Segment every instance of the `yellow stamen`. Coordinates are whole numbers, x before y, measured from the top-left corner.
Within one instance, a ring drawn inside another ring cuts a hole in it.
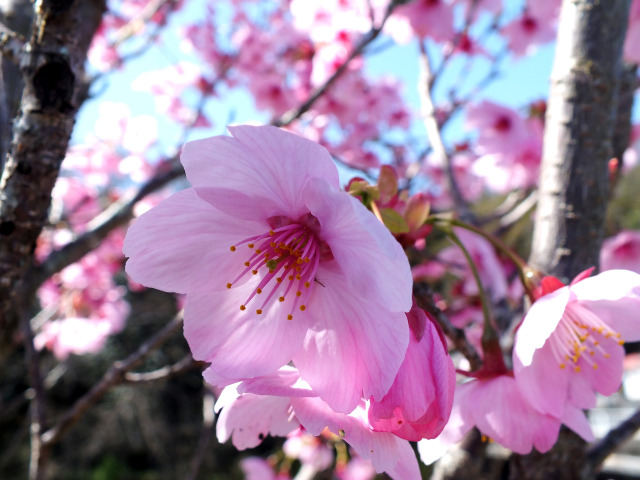
[[[227,283],[227,285],[226,285],[228,289],[231,289],[232,285],[232,283]]]
[[[232,252],[236,251],[236,247],[235,246],[231,246],[230,248],[230,252],[231,250]]]
[[[262,310],[261,309],[257,309],[256,312],[258,315],[262,314]]]

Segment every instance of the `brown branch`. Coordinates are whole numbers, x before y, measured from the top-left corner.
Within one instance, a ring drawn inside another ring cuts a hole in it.
[[[33,332],[31,328],[29,320],[25,317],[20,323],[22,334],[24,338],[25,358],[28,374],[29,382],[34,393],[31,402],[31,414],[30,432],[31,452],[29,466],[29,480],[38,480],[44,478],[46,465],[49,455],[49,449],[44,446],[41,440],[41,434],[45,430],[47,421],[46,414],[46,397],[44,384],[42,374],[40,370],[40,362],[38,354],[34,346],[33,339]]]
[[[7,27],[4,23],[0,22],[0,52],[3,58],[6,58],[17,64],[19,63],[20,56],[26,44],[26,40],[23,36]]]
[[[165,186],[170,182],[184,174],[183,168],[176,158],[172,161],[170,169],[163,169],[148,181],[134,194],[117,201],[90,222],[86,231],[75,239],[59,249],[52,252],[42,264],[31,268],[27,276],[29,290],[33,292],[47,279],[52,275],[78,260],[95,248],[116,228],[125,224],[132,218],[135,206],[141,199]]]
[[[590,478],[596,470],[610,454],[614,453],[620,446],[632,438],[637,431],[640,430],[640,408],[638,410],[618,426],[610,431],[596,444],[590,447],[586,456],[586,463],[584,469],[584,478]]]
[[[167,379],[193,369],[202,365],[202,363],[194,360],[191,355],[187,355],[178,362],[172,365],[168,365],[159,369],[149,372],[127,372],[124,376],[124,381],[128,383],[143,383]]]
[[[612,140],[622,64],[621,59],[622,46],[625,36],[630,0],[612,0],[605,3],[593,0],[564,1],[562,8],[556,56],[552,72],[550,94],[545,123],[544,144],[539,197],[534,228],[530,262],[533,266],[566,282],[586,268],[597,264],[603,233],[603,224],[608,194],[608,163],[612,153]]]
[[[482,366],[482,361],[475,349],[469,342],[463,330],[453,326],[447,317],[435,304],[431,290],[427,284],[419,282],[414,282],[414,287],[413,292],[418,306],[434,317],[445,334],[452,342],[456,348],[469,362],[472,371],[478,370]]]
[[[82,416],[96,402],[111,388],[125,381],[125,374],[136,366],[150,353],[166,341],[182,324],[182,313],[179,313],[176,317],[152,337],[140,346],[137,350],[122,361],[115,362],[98,383],[86,394],[75,402],[73,406],[62,417],[55,426],[42,434],[41,439],[43,445],[49,447],[59,441],[62,437]]]
[[[210,443],[213,436],[215,416],[214,409],[215,399],[213,393],[205,386],[203,397],[203,407],[202,411],[203,415],[203,421],[201,433],[195,455],[194,456],[191,462],[191,471],[188,480],[196,480],[199,472],[203,463]]]
[[[280,127],[289,125],[309,110],[315,103],[346,71],[351,61],[362,54],[365,48],[379,36],[388,18],[392,13],[396,6],[406,2],[394,0],[389,5],[379,26],[375,27],[372,26],[371,30],[364,35],[346,59],[326,81],[312,93],[308,99],[300,106],[285,113],[280,118],[273,120],[272,125]]]

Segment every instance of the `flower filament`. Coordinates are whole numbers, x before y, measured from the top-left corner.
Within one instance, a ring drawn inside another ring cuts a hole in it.
[[[314,228],[304,221],[293,222],[282,225],[276,225],[281,222],[269,222],[274,228],[263,234],[247,238],[230,247],[230,252],[238,252],[244,243],[251,251],[250,257],[243,262],[244,268],[235,279],[226,285],[230,290],[239,280],[248,275],[263,275],[256,287],[240,307],[240,311],[246,311],[249,303],[256,300],[255,313],[261,315],[269,305],[287,302],[289,307],[288,320],[292,320],[295,311],[305,311],[322,255],[328,246],[319,240]],[[257,296],[264,297],[262,301],[257,301]],[[315,217],[308,214],[315,221]]]
[[[558,363],[560,369],[564,369],[571,365],[573,372],[580,372],[583,366],[589,366],[595,370],[599,368],[598,356],[605,360],[611,356],[608,350],[616,345],[624,345],[621,334],[613,330],[598,317],[588,310],[575,304],[572,308],[567,308],[554,333],[551,340],[551,350]]]

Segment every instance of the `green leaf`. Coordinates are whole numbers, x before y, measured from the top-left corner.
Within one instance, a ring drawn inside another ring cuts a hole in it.
[[[403,216],[393,209],[391,208],[384,208],[379,210],[382,217],[383,222],[388,229],[394,234],[407,233],[409,232],[409,228]]]

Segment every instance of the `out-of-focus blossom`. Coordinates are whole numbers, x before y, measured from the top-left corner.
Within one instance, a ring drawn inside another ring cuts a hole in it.
[[[600,254],[600,267],[602,271],[620,269],[629,270],[640,274],[640,231],[624,230],[616,235],[604,240]]]
[[[609,396],[619,389],[622,380],[624,349],[622,345],[625,341],[640,341],[640,324],[637,320],[637,313],[640,306],[640,275],[626,270],[611,270],[589,278],[578,277],[571,285],[565,286],[555,279],[555,290],[540,297],[530,308],[517,333],[513,353],[515,377],[521,390],[538,411],[561,417],[570,405],[580,408],[593,408],[596,403],[596,392]]]
[[[512,21],[502,28],[501,32],[507,41],[510,50],[515,57],[521,57],[532,53],[537,46],[554,40],[556,35],[556,26],[554,21],[552,21],[553,16],[549,10],[543,9],[529,8],[518,18]],[[530,5],[534,5],[538,0],[534,0]]]
[[[387,229],[354,198],[338,189],[338,172],[327,152],[319,145],[273,127],[230,127],[233,137],[219,136],[186,144],[181,159],[192,187],[172,196],[142,216],[128,231],[124,250],[129,259],[126,271],[140,284],[187,294],[185,313],[185,334],[195,358],[212,363],[204,375],[211,384],[228,384],[232,381],[267,374],[293,360],[305,381],[337,411],[351,412],[362,397],[380,399],[388,392],[403,359],[410,338],[404,312],[411,308],[411,275],[406,255]]]
[[[384,30],[400,43],[406,43],[412,38],[411,34],[420,39],[429,38],[439,42],[444,42],[452,39],[455,33],[453,22],[454,21],[453,6],[446,0],[415,0],[404,5],[398,6],[388,21]]]
[[[418,441],[418,449],[422,461],[427,464],[431,464],[445,454],[449,447],[458,442],[475,426],[485,437],[519,454],[529,454],[533,447],[540,452],[546,452],[553,446],[557,438],[561,423],[565,424],[589,441],[593,439],[587,419],[581,411],[575,407],[567,409],[561,419],[539,412],[531,406],[526,395],[521,391],[512,375],[504,374],[475,379],[457,386],[451,417],[442,434],[437,439]]]
[[[259,457],[247,457],[238,462],[245,476],[245,480],[287,480],[291,477],[284,473],[276,473],[274,470],[272,465],[267,461]]]
[[[629,14],[628,24],[626,37],[623,49],[623,57],[625,61],[636,64],[640,64],[640,0],[633,0]]]

